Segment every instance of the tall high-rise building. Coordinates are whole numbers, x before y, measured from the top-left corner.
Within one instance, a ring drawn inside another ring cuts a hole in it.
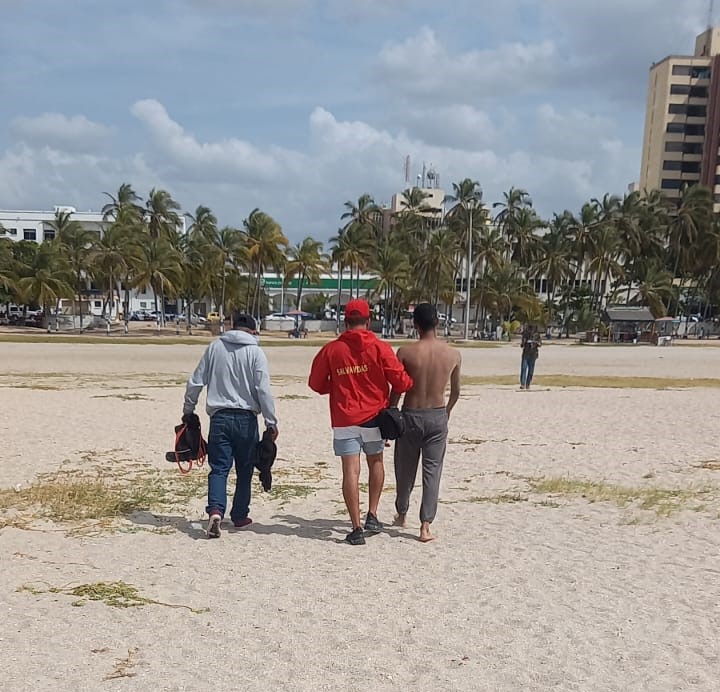
[[[650,70],[640,181],[640,189],[647,190],[659,189],[670,198],[678,198],[683,185],[701,183],[713,191],[716,211],[720,206],[720,28],[710,28],[696,38],[695,54],[691,56],[669,56],[652,66]]]

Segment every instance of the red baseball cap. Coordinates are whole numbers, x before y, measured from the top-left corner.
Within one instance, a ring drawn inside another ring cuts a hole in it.
[[[357,317],[367,319],[370,317],[370,309],[369,305],[365,300],[359,299],[353,299],[348,302],[345,308],[345,314],[347,318],[352,317]]]

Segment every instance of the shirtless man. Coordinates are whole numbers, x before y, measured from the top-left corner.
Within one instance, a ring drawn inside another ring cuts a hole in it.
[[[422,473],[423,489],[420,513],[421,526],[420,541],[427,542],[434,540],[429,528],[436,515],[440,480],[447,442],[449,415],[459,399],[461,357],[459,352],[438,339],[436,331],[438,320],[436,308],[427,303],[417,305],[413,313],[414,326],[419,335],[419,341],[398,351],[398,357],[415,384],[405,395],[403,409],[406,425],[405,434],[396,441],[394,458],[396,482],[396,525],[405,526],[410,497],[415,481],[419,459],[422,454]],[[402,395],[393,391],[389,404],[397,405]],[[445,391],[449,380],[451,389],[449,399],[445,402]]]

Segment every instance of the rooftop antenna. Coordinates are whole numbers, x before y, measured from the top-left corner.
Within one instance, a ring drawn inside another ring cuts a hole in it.
[[[410,155],[407,155],[405,161],[405,181],[406,187],[409,183],[410,179],[410,172],[411,160]]]
[[[714,0],[709,0],[708,21],[708,25],[707,25],[709,30],[713,28],[714,20]]]

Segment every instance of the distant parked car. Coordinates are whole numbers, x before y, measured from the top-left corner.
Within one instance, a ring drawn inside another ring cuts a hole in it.
[[[130,316],[130,321],[150,321],[155,320],[154,314],[146,310],[141,309],[136,311],[132,312]]]
[[[208,321],[205,317],[199,316],[193,312],[191,315],[191,324],[197,325],[198,324],[204,324]],[[184,313],[178,316],[178,320],[181,322],[187,322],[187,314]]]

